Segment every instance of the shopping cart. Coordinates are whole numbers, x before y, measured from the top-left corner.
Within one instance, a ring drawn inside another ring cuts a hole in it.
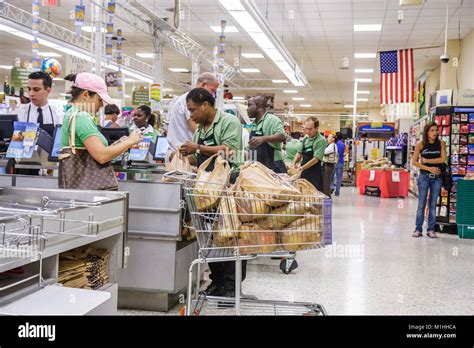
[[[321,248],[331,243],[331,200],[322,194],[310,196],[285,192],[277,192],[244,191],[234,186],[230,188],[214,183],[197,181],[189,177],[185,179],[181,178],[185,198],[199,247],[199,257],[190,264],[186,310],[186,315],[212,314],[213,309],[220,309],[216,314],[259,315],[325,315],[326,313],[322,305],[311,303],[272,301],[242,298],[241,289],[241,261],[264,256],[282,256],[298,250]],[[235,298],[207,296],[199,290],[200,265],[204,263],[219,262],[236,262]],[[198,269],[195,296],[192,296],[193,284],[193,270],[196,265]]]

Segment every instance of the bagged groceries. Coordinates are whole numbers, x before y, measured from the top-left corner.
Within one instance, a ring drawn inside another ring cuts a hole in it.
[[[275,173],[262,164],[257,162],[246,163],[241,169],[238,181],[239,185],[243,190],[254,194],[256,198],[264,200],[266,205],[273,206],[280,206],[293,199],[295,195],[299,194],[298,190],[280,177]]]
[[[247,225],[242,225],[240,228],[240,237],[238,241],[239,248],[240,254],[268,253],[279,249],[277,238],[277,234],[272,231],[266,232],[262,232],[262,228],[258,225],[252,224]]]
[[[238,217],[236,201],[234,197],[232,192],[229,192],[225,199],[221,199],[219,205],[217,212],[218,220],[216,226],[218,237],[219,240],[223,240],[236,237],[238,238],[239,234],[238,230],[241,226],[241,222]]]
[[[241,190],[240,186],[235,184],[235,200],[237,208],[239,220],[244,223],[266,218],[266,214],[270,211],[270,207],[262,200],[256,198],[254,194]]]
[[[294,187],[298,189],[298,190],[303,195],[302,199],[308,202],[313,202],[316,204],[311,205],[310,212],[316,215],[322,215],[322,199],[327,197],[323,193],[317,190],[310,182],[305,179],[297,179],[293,184]]]
[[[194,200],[197,210],[201,211],[210,209],[216,206],[219,200],[221,194],[229,180],[231,168],[227,161],[217,154],[212,156],[204,162],[199,167],[193,192]],[[213,171],[208,171],[206,170],[213,160],[215,160]]]
[[[271,211],[271,215],[266,217],[266,219],[259,222],[259,226],[265,229],[280,230],[287,225],[300,218],[307,212],[310,210],[311,205],[300,201],[294,201],[281,207],[276,208]]]
[[[289,176],[292,177],[299,174],[299,170],[294,167],[290,165],[287,166],[287,171]]]
[[[322,229],[322,216],[314,215],[308,215],[291,223],[286,227],[284,232],[279,232],[280,241],[284,246],[285,250],[294,251],[309,248],[313,245],[304,243],[318,243],[321,241]]]
[[[185,177],[191,173],[193,173],[193,168],[191,165],[187,156],[183,156],[179,151],[176,151],[173,156],[171,161],[166,165],[166,169],[167,173],[173,173],[172,177],[164,175],[161,182],[175,182],[179,180],[173,177],[183,176]]]

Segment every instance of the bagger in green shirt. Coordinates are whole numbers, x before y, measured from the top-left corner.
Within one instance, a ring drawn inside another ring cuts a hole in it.
[[[315,137],[311,138],[307,137],[306,135],[302,141],[302,147],[300,152],[301,154],[304,150],[304,149],[310,146],[313,148],[313,156],[319,160],[321,163],[324,156],[324,152],[327,145],[326,141],[324,137],[321,133],[318,133]]]
[[[106,139],[99,131],[97,127],[91,114],[84,111],[78,111],[78,107],[72,106],[65,114],[61,129],[61,139],[60,148],[69,147],[69,134],[73,131],[68,129],[68,124],[71,117],[77,112],[76,120],[75,139],[75,146],[78,148],[85,148],[84,141],[92,136],[98,136],[104,146],[108,146],[108,143]]]
[[[293,164],[296,154],[302,151],[302,144],[299,140],[295,139],[292,139],[291,141],[286,144],[286,148],[285,163],[289,164]]]
[[[285,136],[285,132],[283,122],[276,116],[268,112],[260,119],[258,123],[253,122],[252,129],[256,134],[256,136],[269,136],[277,134],[281,134]],[[274,161],[279,161],[283,159],[282,152],[282,143],[266,143],[270,146],[275,149],[274,154]]]
[[[242,126],[240,122],[236,117],[216,109],[216,115],[212,124],[207,131],[204,130],[204,126],[200,124],[193,136],[193,142],[197,144],[201,138],[204,142],[204,145],[209,146],[218,146],[225,145],[229,147],[229,149],[233,150],[234,154],[229,160],[231,164],[233,173],[238,171],[243,162],[242,139]]]

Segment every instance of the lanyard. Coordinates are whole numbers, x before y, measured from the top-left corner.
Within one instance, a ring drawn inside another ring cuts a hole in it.
[[[50,112],[51,118],[51,119],[53,127],[55,126],[54,119],[51,107],[50,106],[49,104],[48,106]],[[31,102],[29,105],[27,117],[27,122],[29,122],[31,109]],[[44,122],[43,123],[44,125]]]

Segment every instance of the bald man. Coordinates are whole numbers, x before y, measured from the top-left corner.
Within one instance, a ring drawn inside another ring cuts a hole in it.
[[[194,132],[196,131],[197,127],[196,123],[190,118],[190,114],[187,108],[186,99],[188,92],[179,97],[173,105],[170,111],[170,119],[167,134],[167,138],[171,151],[177,151],[182,144],[192,141]],[[199,76],[196,84],[196,88],[203,88],[210,92],[214,96],[219,86],[219,82],[214,74],[209,72],[205,72]]]
[[[283,160],[282,151],[282,144],[286,138],[283,123],[279,118],[267,111],[267,98],[262,96],[251,97],[248,103],[248,113],[249,117],[254,119],[250,135],[249,148],[251,151],[251,159],[256,160],[271,169],[276,173],[287,173],[286,166]]]

